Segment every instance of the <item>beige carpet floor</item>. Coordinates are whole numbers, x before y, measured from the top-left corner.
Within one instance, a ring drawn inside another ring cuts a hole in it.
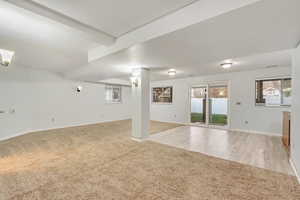
[[[130,140],[131,124],[129,120],[107,123],[33,133],[0,142],[0,200],[118,200],[242,200],[300,200],[300,187],[297,183],[295,177],[232,162],[151,142],[138,143]],[[179,125],[152,122],[151,127],[152,133],[173,128]]]

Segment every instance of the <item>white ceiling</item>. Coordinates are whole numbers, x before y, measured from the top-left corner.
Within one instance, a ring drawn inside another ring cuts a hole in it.
[[[244,57],[230,59],[224,61],[233,63],[232,69],[223,69],[220,67],[222,62],[217,62],[207,63],[205,66],[206,69],[209,69],[210,73],[206,73],[205,75],[211,75],[215,74],[232,72],[247,71],[265,68],[290,67],[291,65],[292,50],[284,50],[275,52],[260,54]],[[166,67],[159,68],[151,68],[151,80],[156,81],[170,79],[175,79],[182,78],[199,76],[204,75],[202,70],[193,67],[177,68],[176,71],[176,76],[168,76],[168,72],[170,68]],[[128,76],[121,77],[117,77],[120,79],[115,79],[111,81],[110,79],[103,79],[98,82],[110,82],[114,81],[114,83],[124,85],[130,85],[130,80]]]
[[[177,78],[191,77],[205,75],[211,75],[221,73],[235,72],[242,71],[253,70],[265,68],[286,67],[291,67],[291,58],[292,50],[284,50],[282,51],[273,52],[269,53],[259,54],[243,57],[235,58],[221,61],[217,61],[205,64],[201,67],[191,67],[177,68],[177,72],[176,76],[172,77],[168,76],[168,72],[169,68],[153,68],[151,74],[152,80],[161,80]],[[224,61],[233,63],[232,69],[224,69],[220,66]],[[129,78],[123,77],[127,80]],[[205,69],[208,72],[204,72]]]
[[[84,23],[92,26],[116,37],[124,34],[163,16],[179,9],[198,0],[132,0],[128,1],[124,0],[78,0],[74,1],[66,0],[32,0],[34,1],[55,10]]]
[[[188,27],[133,46],[88,64],[87,57],[88,50],[97,46],[95,42],[85,37],[84,33],[0,0],[0,47],[16,51],[15,64],[61,73],[68,77],[91,81],[112,78],[129,78],[132,68],[142,66],[152,68],[152,80],[168,79],[167,69],[174,68],[179,72],[175,78],[226,72],[218,66],[224,59],[232,59],[236,63],[230,71],[250,70],[272,65],[288,66],[291,64],[290,51],[284,50],[294,48],[300,39],[300,14],[299,10],[300,0],[262,0],[256,3],[237,9]],[[153,1],[143,0],[122,1],[110,0],[79,0],[75,1],[59,0],[35,0],[35,1],[51,8],[82,22],[90,25],[116,36],[120,35],[150,21],[190,3],[194,1],[175,0]]]
[[[0,0],[0,48],[16,51],[14,63],[18,65],[22,65],[28,67],[38,68],[56,72],[61,72],[71,68],[81,66],[87,63],[87,50],[97,45],[97,44],[84,38],[81,32],[75,30],[25,10],[11,5]]]
[[[184,77],[192,75],[202,75],[220,73],[225,71],[218,65],[223,61],[227,59],[233,59],[238,63],[230,71],[250,70],[265,67],[269,65],[291,66],[290,51],[276,52],[294,48],[300,39],[300,11],[300,0],[264,0],[259,2],[202,22],[189,27],[134,46],[130,48],[105,57],[79,69],[69,74],[70,76],[82,79],[97,80],[113,77],[126,77],[130,76],[131,69],[137,66],[145,66],[154,69],[153,80],[164,79],[169,78],[165,69],[174,68],[181,72],[178,76]],[[159,73],[163,71],[165,75]]]

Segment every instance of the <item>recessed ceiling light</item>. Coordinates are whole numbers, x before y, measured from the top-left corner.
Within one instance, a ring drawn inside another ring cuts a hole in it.
[[[231,68],[233,64],[234,63],[227,62],[229,63],[222,63],[221,66],[222,68],[227,69]]]
[[[168,72],[169,76],[175,76],[176,74],[176,70],[174,69],[170,69]]]
[[[0,64],[7,67],[10,64],[15,53],[13,51],[3,50],[5,49],[0,49]]]

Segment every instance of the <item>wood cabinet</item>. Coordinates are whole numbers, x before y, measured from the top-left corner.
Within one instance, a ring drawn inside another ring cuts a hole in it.
[[[284,145],[288,151],[289,153],[290,149],[290,142],[291,144],[290,140],[291,120],[291,113],[289,112],[283,112],[283,135],[282,140]]]

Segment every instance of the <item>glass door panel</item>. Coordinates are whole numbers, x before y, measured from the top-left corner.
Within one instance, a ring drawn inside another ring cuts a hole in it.
[[[207,111],[206,107],[207,101],[207,87],[205,86],[201,87],[193,87],[191,90],[191,123],[206,124],[206,115]]]
[[[216,86],[209,86],[209,100],[208,104],[209,106],[208,111],[209,125],[222,126],[227,126],[228,122],[228,89],[226,85],[220,85]]]

